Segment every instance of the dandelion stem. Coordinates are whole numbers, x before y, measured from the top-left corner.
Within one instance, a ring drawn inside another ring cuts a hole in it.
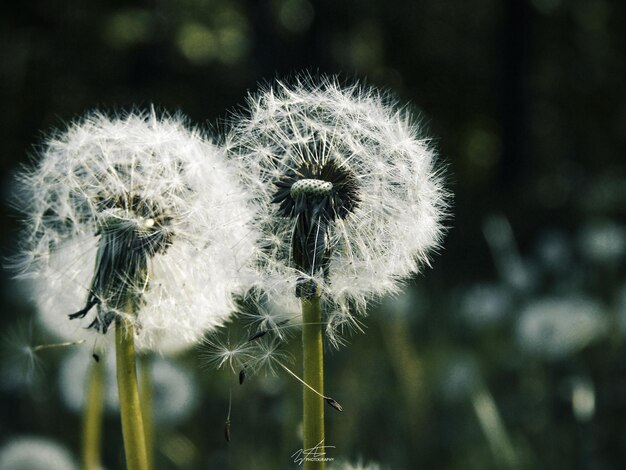
[[[125,319],[119,317],[116,321],[116,357],[119,398],[127,470],[148,470],[148,464],[145,437],[138,389],[134,340],[134,329],[132,323]]]
[[[323,445],[324,437],[324,401],[323,394],[324,390],[323,377],[323,350],[321,320],[321,307],[319,297],[307,298],[302,297],[303,326],[302,332],[303,350],[303,380],[309,385],[303,388],[303,450],[311,449],[319,445]],[[324,470],[324,461],[314,461],[304,460],[304,470]]]
[[[101,445],[103,402],[104,394],[103,390],[104,380],[104,367],[102,362],[93,361],[91,365],[87,395],[83,418],[83,448],[82,461],[84,470],[99,470],[101,467]]]
[[[152,361],[150,356],[146,354],[140,357],[139,364],[140,395],[141,403],[141,409],[145,434],[146,448],[148,468],[153,468],[154,450],[153,400],[153,382],[151,370]]]

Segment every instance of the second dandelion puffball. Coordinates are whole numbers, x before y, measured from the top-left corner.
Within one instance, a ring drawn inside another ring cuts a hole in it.
[[[302,78],[293,84],[279,82],[250,97],[248,113],[238,117],[227,139],[227,147],[232,158],[239,164],[246,187],[256,196],[257,212],[256,226],[262,235],[260,245],[260,263],[264,276],[261,287],[271,298],[280,302],[296,297],[321,296],[326,303],[330,328],[352,319],[350,311],[363,312],[368,300],[397,290],[401,281],[427,263],[429,254],[440,243],[448,198],[435,163],[435,153],[409,111],[399,109],[395,100],[373,88],[359,85],[343,86],[333,79]]]
[[[103,114],[93,113],[69,126],[65,132],[59,132],[46,142],[37,168],[22,175],[22,201],[29,223],[21,263],[26,276],[33,280],[35,298],[47,325],[61,336],[84,335],[87,330],[105,333],[117,316],[124,316],[133,322],[139,348],[163,350],[197,341],[206,331],[222,324],[232,310],[232,292],[240,287],[238,274],[254,249],[246,223],[251,216],[245,205],[246,198],[219,149],[207,141],[199,132],[189,129],[181,117],[161,116],[149,111],[110,118]]]

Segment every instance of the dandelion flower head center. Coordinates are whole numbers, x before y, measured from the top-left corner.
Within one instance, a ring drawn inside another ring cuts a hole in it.
[[[295,220],[292,244],[293,261],[297,269],[305,276],[296,292],[297,296],[311,297],[316,295],[317,285],[315,281],[305,279],[306,277],[313,278],[321,272],[326,278],[328,274],[330,255],[333,248],[329,242],[332,223],[338,219],[344,219],[353,213],[360,200],[358,180],[346,164],[335,158],[306,158],[297,165],[295,171],[292,166],[274,183],[277,189],[271,202],[279,204],[278,214]]]
[[[359,187],[357,179],[351,170],[337,159],[328,158],[323,161],[313,158],[305,160],[298,165],[296,170],[292,169],[287,170],[274,184],[277,188],[272,202],[279,204],[279,214],[285,217],[295,217],[307,214],[311,217],[323,219],[324,223],[341,218],[345,218],[354,211],[359,202]]]
[[[293,184],[290,190],[291,197],[295,199],[301,196],[307,197],[318,198],[329,196],[332,192],[333,186],[331,182],[315,179],[302,179]]]
[[[163,254],[172,243],[173,233],[170,227],[172,219],[158,204],[138,195],[125,195],[106,198],[97,205],[99,212],[97,216],[98,225],[96,235],[105,236],[109,234],[116,238],[123,237],[127,239],[127,247],[136,253],[148,256],[153,256],[158,253]]]
[[[105,333],[116,315],[114,310],[126,310],[131,305],[137,307],[142,301],[143,293],[148,287],[148,260],[157,254],[164,254],[172,243],[174,234],[170,227],[172,219],[158,204],[139,195],[122,194],[103,198],[97,202],[97,230],[94,235],[99,236],[98,249],[94,274],[86,307],[69,318],[83,318],[92,307],[97,306],[97,316],[89,326]]]

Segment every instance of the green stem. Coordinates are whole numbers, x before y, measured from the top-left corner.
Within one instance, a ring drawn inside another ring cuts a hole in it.
[[[149,469],[153,467],[154,437],[153,414],[153,403],[152,399],[153,395],[153,383],[151,369],[152,362],[151,357],[146,354],[140,357],[139,367],[140,383],[140,393],[143,421],[145,435],[148,464]]]
[[[82,461],[84,470],[99,470],[101,467],[101,442],[102,426],[103,404],[104,393],[103,389],[104,381],[104,365],[100,362],[93,362],[90,369],[88,388],[83,418],[83,448]]]
[[[116,338],[116,358],[120,411],[127,468],[129,470],[148,470],[148,464],[145,439],[137,381],[135,349],[134,344],[134,329],[132,323],[127,320],[118,318],[116,322],[115,334]]]
[[[302,298],[303,328],[302,332],[303,350],[303,379],[311,388],[304,387],[303,392],[303,447],[304,451],[320,446],[318,451],[323,453],[324,429],[324,400],[322,396],[324,392],[323,373],[323,350],[321,316],[321,309],[319,296],[310,299]],[[324,470],[324,461],[314,461],[304,460],[304,470]],[[313,392],[310,388],[315,389],[318,393]]]

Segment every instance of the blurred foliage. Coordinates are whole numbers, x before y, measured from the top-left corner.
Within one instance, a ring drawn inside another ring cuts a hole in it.
[[[492,468],[623,468],[626,463],[626,365],[626,323],[625,234],[626,178],[625,3],[615,0],[514,0],[373,1],[249,0],[57,1],[31,0],[0,5],[0,93],[4,109],[0,116],[0,175],[5,200],[11,191],[11,172],[29,159],[45,133],[92,108],[115,109],[150,105],[184,112],[198,123],[216,123],[262,81],[304,70],[366,79],[420,108],[422,122],[443,157],[455,203],[449,234],[432,267],[407,287],[407,294],[372,308],[364,333],[351,337],[349,346],[327,355],[327,391],[345,406],[342,414],[327,410],[328,445],[334,445],[333,458],[379,462],[383,468],[487,469]],[[299,448],[300,385],[288,376],[251,378],[240,387],[228,372],[202,369],[196,352],[181,358],[200,386],[198,411],[183,422],[158,428],[158,468],[292,468],[290,455]],[[40,355],[42,371],[26,385],[20,378],[24,364],[4,354],[0,368],[0,446],[15,434],[53,437],[79,455],[80,416],[62,405],[57,379],[66,351],[47,351]],[[554,312],[534,326],[532,340],[548,347],[527,346],[520,325],[525,315],[547,298],[594,306],[594,321],[553,320]],[[18,320],[33,318],[33,307],[2,271],[2,329],[15,344],[11,331]],[[119,420],[107,414],[104,438],[104,463],[107,468],[123,468]],[[17,217],[6,204],[3,208],[2,254],[15,250]],[[232,440],[227,444],[222,436],[230,389],[233,393]],[[540,352],[553,349],[566,343],[557,355]],[[45,333],[34,329],[37,340],[47,341]],[[297,339],[291,344],[297,358]]]

